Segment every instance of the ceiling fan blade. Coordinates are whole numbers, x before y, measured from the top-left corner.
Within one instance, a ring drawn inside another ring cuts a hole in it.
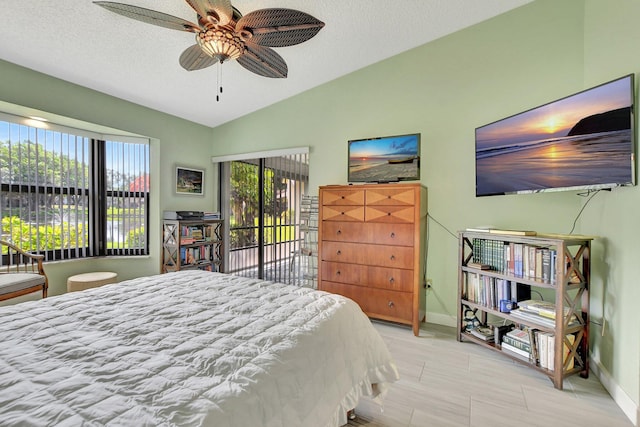
[[[195,10],[197,14],[204,18],[211,16],[211,12],[213,12],[214,23],[221,25],[227,25],[231,20],[233,16],[233,9],[230,0],[186,0],[187,3]]]
[[[321,21],[310,15],[300,11],[290,9],[276,8],[270,8],[253,11],[242,17],[238,22],[236,26],[236,31],[248,31],[253,35],[251,39],[254,43],[264,46],[275,47],[280,47],[289,46],[301,43],[313,37],[326,25]]]
[[[201,30],[197,25],[181,18],[144,8],[126,4],[104,1],[94,1],[93,3],[102,7],[110,11],[136,20],[155,25],[171,29],[190,32],[196,32]]]
[[[272,49],[268,47],[260,46],[250,41],[246,41],[246,50],[244,54],[240,56],[237,60],[243,67],[252,72],[265,77],[276,78],[287,78],[288,68],[286,63],[282,57]]]
[[[202,50],[198,44],[194,44],[188,48],[180,55],[179,60],[180,65],[187,71],[193,71],[203,69],[215,64],[218,60],[217,58],[213,58],[208,55]]]

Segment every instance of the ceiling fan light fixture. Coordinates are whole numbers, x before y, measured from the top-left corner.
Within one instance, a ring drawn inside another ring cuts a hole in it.
[[[213,58],[218,59],[221,63],[229,59],[236,59],[244,53],[245,49],[245,44],[241,37],[231,31],[217,28],[199,32],[196,36],[196,40],[201,49],[208,55]]]

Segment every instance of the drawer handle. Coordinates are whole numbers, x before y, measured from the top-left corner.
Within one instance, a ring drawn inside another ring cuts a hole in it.
[[[341,199],[345,199],[345,198],[344,194],[342,197],[341,195]]]
[[[392,284],[396,281],[395,280],[392,276],[389,280],[389,283]]]
[[[339,255],[341,255],[341,250],[337,250],[336,254]]]
[[[341,215],[345,215],[345,212],[341,212]]]
[[[341,230],[337,230],[336,234],[339,235],[341,235]]]
[[[391,261],[394,261],[395,260],[395,256],[393,255],[391,255],[390,258]]]
[[[394,306],[394,305],[393,301],[389,301],[388,303],[388,307],[393,308]]]
[[[391,196],[389,195],[386,197],[389,199],[391,199]]]
[[[395,238],[395,233],[393,232],[391,232],[390,236],[391,238]]]
[[[390,216],[391,216],[391,212],[388,212],[387,215]]]
[[[337,272],[336,270],[336,275],[340,276],[341,275],[341,271],[339,269]]]

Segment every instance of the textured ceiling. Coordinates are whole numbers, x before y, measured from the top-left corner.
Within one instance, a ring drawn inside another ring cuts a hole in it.
[[[225,63],[221,68],[224,92],[220,102],[215,102],[217,65],[203,70],[187,72],[177,62],[182,51],[194,43],[194,34],[154,26],[120,16],[95,5],[89,0],[32,0],[12,1],[4,0],[2,6],[2,24],[0,28],[0,58],[37,71],[201,124],[214,127],[366,66],[525,4],[532,0],[258,0],[234,0],[232,4],[244,14],[261,8],[280,7],[301,10],[325,22],[326,26],[313,38],[299,45],[275,49],[289,65],[289,76],[285,79],[269,79],[250,73],[234,61]],[[195,13],[183,0],[118,0],[126,3],[155,10],[196,22]]]

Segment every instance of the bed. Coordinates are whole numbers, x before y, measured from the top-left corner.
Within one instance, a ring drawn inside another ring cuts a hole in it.
[[[337,426],[345,424],[347,411],[355,407],[361,396],[382,396],[387,384],[398,379],[397,369],[383,341],[368,319],[354,302],[343,297],[305,288],[216,273],[197,271],[182,271],[130,280],[93,289],[0,308],[0,425],[210,426],[223,427],[262,426]]]

